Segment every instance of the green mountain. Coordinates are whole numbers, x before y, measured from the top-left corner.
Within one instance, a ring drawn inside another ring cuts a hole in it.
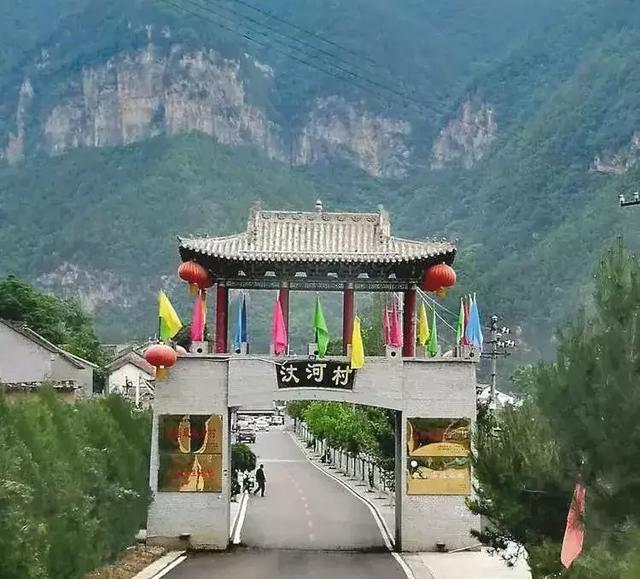
[[[94,312],[105,340],[145,337],[154,331],[153,293],[160,285],[175,293],[176,233],[228,233],[243,229],[250,205],[259,199],[265,207],[310,209],[319,196],[327,209],[375,209],[381,202],[391,213],[394,231],[407,237],[446,236],[459,239],[459,288],[444,303],[453,310],[461,291],[478,291],[484,314],[496,312],[518,332],[520,360],[549,354],[553,348],[552,334],[565,317],[588,298],[592,266],[611,240],[622,233],[633,248],[640,240],[633,209],[617,208],[617,194],[635,191],[640,168],[640,14],[630,0],[507,0],[418,2],[274,0],[265,7],[250,0],[144,0],[106,3],[87,0],[28,0],[0,10],[0,157],[0,273],[17,273],[54,292],[79,293]],[[297,340],[304,344],[312,299],[301,296]],[[255,312],[268,318],[269,298],[255,298]]]

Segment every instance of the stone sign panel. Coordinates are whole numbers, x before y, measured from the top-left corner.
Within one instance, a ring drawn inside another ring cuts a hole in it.
[[[295,388],[323,388],[353,390],[355,372],[350,366],[348,362],[342,362],[317,359],[319,360],[298,360],[285,362],[276,366],[278,389]]]
[[[222,415],[160,415],[159,420],[159,448],[160,454],[158,480],[158,492],[222,492]]]
[[[470,419],[408,418],[407,423],[407,493],[411,495],[468,495],[471,491],[470,468]]]

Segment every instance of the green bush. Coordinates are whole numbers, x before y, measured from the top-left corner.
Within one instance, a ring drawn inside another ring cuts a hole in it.
[[[47,389],[36,398],[16,401],[0,396],[0,518],[3,528],[0,538],[0,577],[7,579],[82,577],[86,572],[115,558],[125,547],[133,542],[136,532],[145,521],[150,495],[148,481],[150,414],[133,409],[128,402],[119,397],[86,400],[73,404],[64,403],[53,391]]]

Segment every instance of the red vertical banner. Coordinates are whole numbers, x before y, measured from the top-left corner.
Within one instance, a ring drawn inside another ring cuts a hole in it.
[[[283,317],[287,336],[288,336],[289,332],[289,288],[283,285],[279,290],[278,298],[282,312]]]
[[[416,305],[417,301],[415,287],[404,292],[403,325],[403,357],[415,357],[416,353]]]
[[[215,353],[228,353],[228,288],[225,286],[218,285],[216,291],[216,320],[215,343]]]

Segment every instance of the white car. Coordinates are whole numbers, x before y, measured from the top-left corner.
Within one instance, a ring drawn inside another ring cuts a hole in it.
[[[269,431],[270,427],[268,422],[266,420],[260,419],[256,421],[256,426],[257,430],[262,431]]]

